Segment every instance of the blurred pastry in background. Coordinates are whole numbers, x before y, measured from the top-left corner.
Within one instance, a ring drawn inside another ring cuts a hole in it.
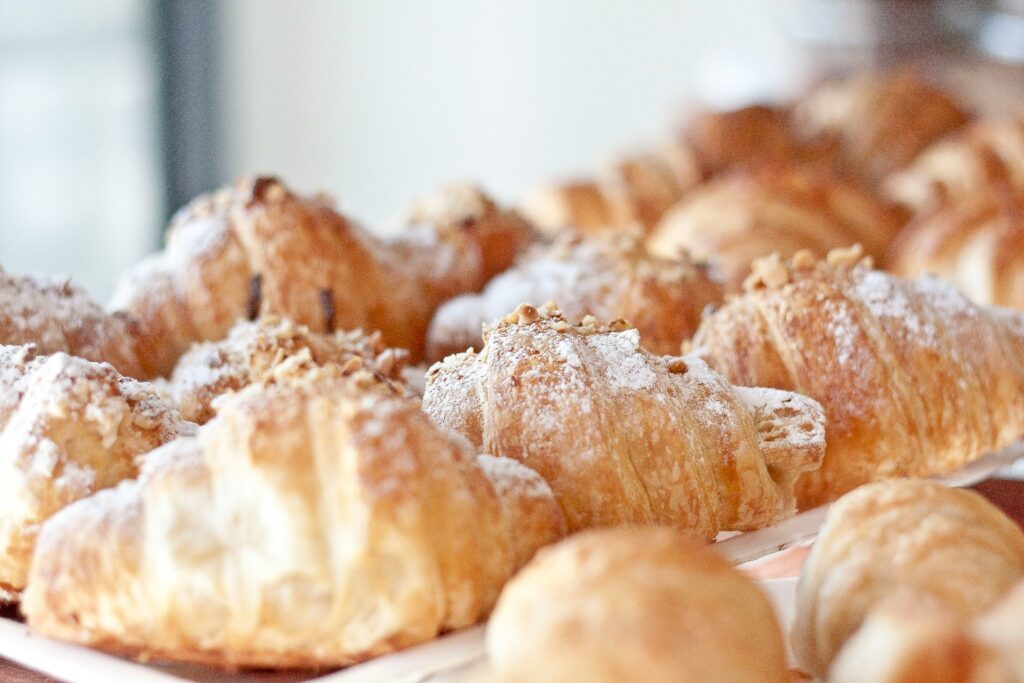
[[[902,223],[902,213],[851,182],[839,179],[821,169],[785,167],[735,172],[710,181],[696,188],[666,214],[648,238],[648,246],[652,253],[669,257],[684,250],[697,260],[706,261],[721,275],[728,291],[738,292],[755,259],[777,253],[786,258],[805,248],[817,256],[824,256],[830,249],[861,244],[870,255],[881,257]]]
[[[466,294],[448,301],[438,309],[428,332],[427,357],[436,360],[471,347],[482,348],[482,325],[498,320],[524,303],[538,305],[554,301],[568,321],[575,324],[588,315],[605,320],[624,319],[637,327],[643,347],[655,353],[666,355],[678,353],[681,343],[693,335],[705,306],[721,302],[721,287],[707,274],[707,269],[690,261],[685,255],[671,259],[655,257],[647,253],[641,236],[633,232],[587,237],[575,232],[563,232],[552,243],[534,246],[514,267],[492,279],[479,294]]]

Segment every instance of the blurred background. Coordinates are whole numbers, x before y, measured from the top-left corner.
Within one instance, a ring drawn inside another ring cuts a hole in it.
[[[543,180],[594,167],[605,156],[662,135],[689,109],[702,106],[726,107],[786,97],[830,71],[925,55],[955,64],[949,75],[979,92],[978,106],[996,109],[1022,93],[1019,64],[1024,57],[1024,1],[716,0],[573,0],[482,3],[471,0],[302,0],[162,0],[4,0],[0,5],[0,266],[17,273],[44,271],[70,274],[101,300],[107,297],[119,272],[158,245],[169,215],[193,196],[251,172],[274,172],[301,191],[326,190],[347,211],[374,229],[388,230],[412,199],[451,179],[474,179],[508,202]]]

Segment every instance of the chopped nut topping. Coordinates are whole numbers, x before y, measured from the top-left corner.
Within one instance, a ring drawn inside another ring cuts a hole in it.
[[[792,269],[800,271],[813,269],[817,261],[817,260],[811,250],[803,249],[795,253],[791,260]]]
[[[826,258],[828,265],[837,269],[848,269],[865,259],[863,248],[859,243],[847,248],[837,248],[830,251]],[[871,261],[868,261],[869,266]]]
[[[688,371],[688,366],[685,359],[676,357],[678,358],[673,358],[668,361],[667,368],[670,373],[679,374],[684,374]]]
[[[541,319],[541,314],[536,308],[528,304],[521,304],[517,309],[515,313],[518,324],[531,324]]]
[[[744,291],[751,291],[762,288],[778,288],[790,281],[790,272],[777,253],[754,261],[752,265],[752,271],[743,284]]]

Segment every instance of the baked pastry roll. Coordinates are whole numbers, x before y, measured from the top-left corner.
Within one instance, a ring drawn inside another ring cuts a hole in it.
[[[555,310],[523,306],[485,333],[484,350],[451,356],[430,368],[422,406],[439,425],[465,435],[479,451],[509,456],[537,470],[551,486],[572,531],[594,526],[657,523],[688,529],[709,538],[726,529],[753,529],[771,524],[793,514],[793,482],[799,474],[818,466],[824,447],[824,425],[819,404],[795,393],[734,387],[696,358],[658,357],[641,348],[639,331],[620,321],[605,326],[590,318],[575,327]]]
[[[507,683],[583,681],[590,683],[617,683],[621,681],[670,682],[783,682],[789,680],[782,634],[771,604],[758,587],[716,552],[688,534],[664,528],[586,530],[544,550],[505,587],[487,629],[487,651],[497,680]]]
[[[954,285],[974,301],[981,304],[1024,308],[1024,189],[1000,191],[983,191],[957,199],[912,221],[897,237],[888,254],[887,269],[904,277],[917,277],[926,273],[934,274]]]
[[[0,267],[0,345],[36,344],[36,353],[45,355],[63,352],[90,360],[110,363],[124,375],[142,379],[145,375],[132,342],[133,325],[129,315],[107,314],[85,292],[65,278],[18,276],[7,273]]]
[[[60,353],[42,356],[34,345],[0,346],[0,602],[14,602],[25,585],[30,561],[40,525],[64,506],[138,474],[137,457],[181,435],[191,433],[195,426],[187,423],[146,384],[121,376],[113,367]]]
[[[841,157],[840,164],[848,167],[850,174],[872,183],[878,183],[888,174],[911,163],[928,145],[963,126],[970,118],[963,104],[914,69],[900,69],[889,72],[866,72],[845,79],[826,82],[813,89],[797,102],[793,111],[794,127],[803,138],[817,139],[818,144],[835,145]]]
[[[721,301],[721,289],[702,266],[695,265],[684,255],[676,260],[649,256],[637,234],[625,234],[600,238],[586,238],[577,233],[563,233],[550,245],[536,246],[522,258],[516,266],[494,278],[479,294],[469,294],[454,298],[439,308],[428,331],[428,357],[436,359],[472,347],[481,348],[481,325],[503,316],[523,303],[541,304],[556,300],[569,321],[578,322],[588,314],[604,320],[625,319],[637,325],[644,347],[655,353],[675,354],[683,340],[692,336],[705,306]]]
[[[402,383],[407,355],[406,350],[386,348],[378,332],[368,335],[359,330],[345,332],[317,333],[304,326],[272,316],[266,316],[256,321],[241,321],[231,328],[226,338],[217,342],[205,342],[194,345],[178,362],[170,379],[169,394],[186,419],[202,425],[215,415],[214,401],[220,396],[252,384],[265,383],[277,377],[286,363],[290,363],[301,371],[311,366],[333,363],[351,368],[363,367],[386,380]]]
[[[803,475],[797,483],[799,505],[805,509],[831,500],[861,484],[883,478],[932,475],[952,470],[982,455],[1009,445],[1024,433],[1024,316],[1002,309],[987,309],[973,304],[951,286],[931,277],[908,281],[874,270],[858,249],[832,251],[824,263],[803,251],[787,264],[775,257],[759,261],[742,294],[705,319],[693,338],[693,351],[736,384],[796,391],[821,401],[827,417],[827,451],[821,468]]]
[[[216,418],[202,427],[195,439],[180,439],[152,453],[141,478],[77,503],[49,521],[42,530],[21,609],[36,632],[135,657],[197,662],[219,667],[331,667],[349,664],[433,638],[441,632],[471,625],[488,615],[505,581],[541,546],[563,535],[563,521],[549,488],[536,473],[510,459],[476,455],[467,442],[437,429],[419,408],[418,402],[364,371],[347,377],[334,365],[262,386],[251,386],[223,398]]]
[[[996,604],[1024,574],[1024,534],[1018,526],[979,494],[922,480],[893,480],[860,487],[834,504],[803,567],[797,591],[797,614],[791,641],[799,665],[814,675],[823,676],[842,647],[863,626],[884,632],[885,612],[875,624],[864,622],[872,612],[889,601],[901,606],[914,601],[925,614],[913,619],[932,623],[936,643],[951,622],[973,618]],[[886,648],[881,646],[873,656],[879,668],[893,666],[885,660]],[[872,665],[861,661],[863,681],[876,680],[866,675]],[[909,630],[904,633],[908,645],[918,637]],[[891,639],[887,645],[898,647]]]
[[[451,187],[417,205],[410,215],[410,228],[391,239],[377,238],[335,211],[328,199],[299,197],[274,178],[255,178],[193,201],[172,219],[165,250],[145,260],[123,278],[110,307],[131,312],[140,321],[138,336],[146,350],[147,370],[153,374],[168,375],[178,357],[195,341],[222,339],[237,320],[273,312],[319,332],[358,328],[380,331],[386,345],[409,349],[415,358],[422,355],[427,327],[437,305],[456,294],[479,289],[490,277],[508,267],[522,247],[534,237],[528,225],[513,212],[502,210],[474,187]]]
[[[994,189],[1024,187],[1024,113],[1007,118],[981,119],[930,146],[907,168],[890,176],[886,181],[884,189],[887,195],[919,213],[923,213],[942,204]]]
[[[710,182],[695,189],[665,215],[649,237],[648,245],[653,254],[672,256],[684,250],[696,259],[707,261],[719,270],[729,290],[738,291],[754,260],[777,252],[787,258],[803,248],[821,257],[833,248],[862,244],[870,255],[881,257],[902,223],[902,214],[852,183],[840,180],[819,170],[791,168],[763,168],[755,172],[739,172]]]

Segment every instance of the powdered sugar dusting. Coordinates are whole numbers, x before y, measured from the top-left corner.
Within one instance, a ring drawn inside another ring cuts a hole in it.
[[[477,457],[477,463],[492,484],[500,499],[505,499],[513,497],[540,498],[553,498],[553,493],[549,485],[537,472],[523,464],[511,458],[482,454]]]
[[[640,342],[639,332],[634,328],[620,332],[596,334],[587,337],[588,345],[596,351],[603,362],[603,369],[607,380],[612,388],[638,391],[651,388],[656,383],[656,375],[646,362],[643,354],[638,353]]]

